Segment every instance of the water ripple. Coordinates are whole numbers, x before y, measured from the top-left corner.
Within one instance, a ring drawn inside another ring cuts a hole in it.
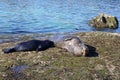
[[[68,0],[44,0],[46,1],[40,0],[1,0],[0,3],[0,34],[9,34],[34,33],[54,33],[65,32],[63,33],[70,32],[70,33],[73,32],[79,31],[77,32],[85,31],[83,32],[90,31],[94,31],[94,29],[89,26],[87,24],[90,19],[95,16],[100,12],[102,12],[107,13],[112,15],[117,16],[117,17],[120,23],[120,14],[119,16],[120,8],[120,0],[109,0],[111,1],[105,0]],[[112,30],[112,32],[120,32],[120,25],[119,28],[115,30]],[[108,29],[107,31],[109,31]]]

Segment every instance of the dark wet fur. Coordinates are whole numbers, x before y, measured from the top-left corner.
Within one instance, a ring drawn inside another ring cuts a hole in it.
[[[88,47],[89,51],[88,55],[87,53],[86,56],[87,57],[98,57],[100,55],[96,52],[96,48],[92,46],[88,45],[85,45]]]
[[[13,48],[6,48],[2,50],[4,53],[8,53],[15,52],[15,49]]]
[[[54,43],[52,41],[48,40],[42,40],[44,41],[40,40],[30,40],[26,42],[22,42],[18,44],[12,48],[6,48],[2,50],[4,53],[18,52],[21,51],[38,51],[45,50],[49,48],[54,46]]]

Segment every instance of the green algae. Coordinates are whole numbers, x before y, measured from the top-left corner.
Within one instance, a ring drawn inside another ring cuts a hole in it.
[[[44,51],[38,52],[34,51],[30,52],[16,52],[9,54],[3,54],[2,50],[0,56],[0,79],[5,80],[29,80],[92,80],[96,79],[101,80],[119,80],[120,78],[120,66],[119,68],[120,62],[120,39],[120,35],[118,34],[102,32],[90,32],[86,33],[81,33],[73,34],[79,37],[84,43],[92,47],[94,47],[90,50],[90,54],[98,54],[98,56],[79,57],[71,56],[69,52],[65,52],[64,50],[56,48],[50,48]],[[18,74],[14,74],[9,68],[13,66],[17,66],[20,65],[26,65],[30,67],[25,69],[20,73]],[[17,43],[10,42],[12,43],[5,43],[0,45],[0,47],[1,49],[15,45]],[[16,77],[13,75],[16,75],[20,77]],[[28,39],[32,39],[32,36],[31,38]]]
[[[114,16],[109,16],[111,15],[100,13],[102,14],[100,14],[92,19],[92,20],[89,21],[89,25],[98,29],[99,31],[99,29],[108,28],[113,29],[117,29],[119,24],[117,18]]]

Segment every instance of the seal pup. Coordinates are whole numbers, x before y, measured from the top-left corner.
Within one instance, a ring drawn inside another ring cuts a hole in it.
[[[23,51],[39,51],[46,50],[46,49],[54,46],[54,43],[52,41],[48,40],[30,40],[28,41],[19,43],[13,47],[9,48],[6,48],[2,50],[4,53],[18,52]]]
[[[55,46],[56,47],[64,49],[71,53],[75,56],[86,56],[87,55],[89,51],[88,48],[78,37],[74,36],[64,36],[62,37],[58,40],[54,42]]]

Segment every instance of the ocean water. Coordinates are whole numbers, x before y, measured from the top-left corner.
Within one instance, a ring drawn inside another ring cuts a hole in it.
[[[104,13],[112,15],[117,17],[120,24],[120,0],[0,0],[0,34],[23,34],[36,33],[40,33],[44,34],[49,33],[68,33],[81,32],[85,32],[96,31],[96,30],[88,25],[89,20],[96,16],[100,13]],[[115,30],[104,30],[102,31],[116,32],[120,33],[120,25],[119,28]]]

